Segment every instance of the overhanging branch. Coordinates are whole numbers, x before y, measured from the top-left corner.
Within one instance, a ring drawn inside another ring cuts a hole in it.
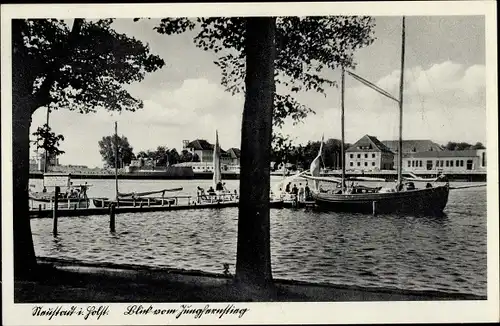
[[[35,93],[34,98],[36,105],[33,111],[42,106],[47,105],[51,102],[50,91],[52,87],[57,79],[60,69],[67,63],[72,51],[77,43],[77,39],[80,34],[83,22],[82,18],[75,18],[72,29],[68,37],[68,42],[62,44],[53,51],[59,55],[52,65],[51,69],[48,69],[47,74],[38,91]]]

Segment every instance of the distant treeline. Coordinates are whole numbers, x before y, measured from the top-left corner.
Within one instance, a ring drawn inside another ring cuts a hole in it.
[[[446,150],[452,150],[450,151],[458,150],[462,150],[479,149],[483,149],[487,148],[480,142],[475,142],[477,143],[473,145],[465,142],[455,142],[449,141],[446,145],[442,145],[442,147]]]
[[[154,150],[140,151],[134,154],[132,146],[129,143],[126,137],[106,136],[99,143],[100,152],[108,167],[114,167],[115,161],[115,141],[119,145],[119,154],[118,163],[120,168],[128,164],[134,159],[150,159],[155,161],[157,166],[165,166],[185,162],[199,162],[200,159],[197,154],[193,154],[184,149],[180,153],[174,148],[169,148],[165,146],[159,146]],[[318,154],[321,143],[320,141],[308,141],[307,144],[294,144],[289,137],[278,135],[273,138],[273,145],[271,151],[271,161],[278,165],[282,163],[290,164],[300,168],[308,167]],[[324,142],[322,154],[323,165],[327,167],[338,168],[341,166],[341,141],[338,139],[330,138]],[[444,150],[453,150],[484,149],[485,147],[480,141],[473,145],[465,142],[455,142],[449,141],[446,145],[442,145]],[[344,146],[344,151],[352,145],[347,142]]]

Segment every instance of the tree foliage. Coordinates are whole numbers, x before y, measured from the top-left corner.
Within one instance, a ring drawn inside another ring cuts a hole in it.
[[[13,222],[14,246],[14,273],[16,277],[28,278],[36,274],[33,270],[37,265],[33,245],[28,208],[29,192],[29,143],[31,116],[38,108],[46,106],[51,109],[66,108],[84,113],[94,111],[100,108],[114,111],[129,110],[133,111],[142,107],[142,102],[130,95],[123,85],[143,79],[146,73],[157,70],[164,65],[164,61],[157,56],[150,54],[149,47],[141,42],[112,30],[110,19],[93,21],[74,19],[71,29],[63,20],[49,19],[15,19],[11,21],[12,51],[12,93],[13,137],[13,176],[14,182],[13,201],[20,204],[14,206],[14,215],[18,217]]]
[[[115,167],[116,150],[116,146],[118,146],[118,167],[124,166],[131,163],[131,160],[135,158],[133,151],[133,149],[129,143],[127,138],[124,136],[111,135],[113,136],[104,136],[98,143],[100,153],[104,162],[105,162],[108,167]]]
[[[149,53],[149,46],[124,34],[119,34],[111,28],[112,19],[102,19],[94,21],[79,19],[75,19],[71,30],[64,20],[48,19],[32,19],[28,20],[17,20],[13,25],[13,32],[20,34],[12,38],[19,41],[15,46],[18,53],[22,54],[29,69],[25,77],[34,108],[49,106],[53,109],[66,108],[84,113],[93,112],[100,108],[114,111],[129,110],[133,111],[142,108],[142,102],[130,95],[123,85],[143,80],[145,74],[161,68],[164,64],[163,59]]]
[[[37,149],[41,149],[45,150],[49,157],[55,157],[65,153],[59,149],[60,143],[62,141],[64,141],[64,137],[62,134],[56,135],[46,123],[42,127],[38,127],[36,131],[32,134],[36,137],[35,144]]]
[[[324,95],[327,88],[336,86],[337,82],[324,76],[326,69],[334,70],[342,66],[353,69],[355,65],[353,55],[356,50],[372,43],[374,39],[372,32],[374,24],[372,18],[356,16],[316,16],[312,17],[276,17],[276,38],[275,82],[278,89],[274,99],[273,125],[281,127],[287,117],[291,117],[296,124],[310,113],[314,113],[313,109],[300,103],[294,94],[304,91],[314,91]],[[176,34],[189,30],[197,30],[198,32],[194,39],[195,44],[202,49],[220,54],[214,64],[220,67],[222,74],[221,82],[225,89],[233,94],[244,92],[244,80],[246,75],[245,58],[246,54],[245,43],[245,17],[212,17],[195,19],[183,18],[164,18],[156,28],[157,33],[169,35]]]
[[[485,146],[480,142],[476,142],[475,146],[466,142],[454,142],[450,141],[445,145],[443,146],[445,150],[449,150],[454,151],[459,150],[478,149],[485,149]]]
[[[289,163],[297,167],[308,168],[316,156],[318,155],[321,143],[320,141],[308,141],[305,145],[293,143],[289,136],[283,136],[282,134],[274,135],[271,159],[278,164],[283,163]],[[325,141],[323,146],[322,155],[322,164],[328,168],[340,168],[342,163],[341,142],[340,140],[331,138]],[[349,148],[349,144],[345,144],[345,149]]]
[[[163,166],[171,165],[185,162],[199,162],[200,160],[198,154],[193,154],[186,150],[183,150],[180,155],[175,148],[170,149],[165,146],[158,146],[156,150],[152,150],[142,151],[138,152],[136,156],[138,158],[150,159],[155,160],[157,166]]]

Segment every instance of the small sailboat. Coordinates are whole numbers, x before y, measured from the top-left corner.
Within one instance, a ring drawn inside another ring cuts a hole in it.
[[[219,143],[218,132],[216,129],[216,141],[214,146],[213,157],[213,172],[212,185],[206,194],[204,190],[198,187],[198,203],[202,203],[233,202],[238,200],[238,196],[236,192],[234,193],[227,189],[224,182],[222,180],[222,172],[220,159],[221,153],[221,149]]]
[[[71,209],[76,208],[88,208],[90,201],[87,195],[87,191],[90,186],[88,183],[75,185],[70,181],[70,177],[68,175],[68,184],[66,189],[61,189],[62,191],[58,193],[58,207]],[[52,205],[55,201],[55,191],[46,191],[46,187],[44,185],[44,191],[35,191],[29,190],[30,207],[35,208],[39,207],[41,205],[46,207],[47,204]]]
[[[341,100],[342,158],[342,178],[330,178],[320,177],[319,170],[319,162],[321,158],[321,150],[311,165],[309,179],[314,180],[313,197],[317,205],[335,211],[344,211],[364,213],[381,213],[442,214],[448,200],[449,184],[441,175],[434,179],[427,179],[419,178],[414,175],[405,179],[402,175],[402,128],[404,73],[405,27],[405,20],[403,16],[402,27],[402,43],[400,89],[399,99],[395,99],[388,93],[349,71],[351,76],[395,101],[399,103],[399,142],[397,171],[398,177],[395,187],[370,187],[354,185],[353,183],[348,187],[345,181],[359,180],[359,177],[347,179],[345,175],[344,126],[344,104],[345,72],[342,67],[341,82]],[[337,188],[332,190],[324,190],[319,186],[320,181],[337,183]],[[427,182],[425,188],[416,188],[413,182],[422,182]],[[444,185],[434,186],[430,183],[439,181],[446,181]]]
[[[108,207],[113,203],[117,206],[140,206],[160,206],[177,204],[176,198],[169,197],[165,197],[165,194],[171,192],[177,192],[183,190],[183,187],[169,188],[152,191],[140,192],[133,192],[123,193],[119,192],[118,183],[118,145],[117,122],[115,122],[115,151],[116,149],[115,158],[115,191],[116,193],[115,198],[93,198],[93,203],[96,208]],[[161,196],[154,197],[155,194],[161,194]]]

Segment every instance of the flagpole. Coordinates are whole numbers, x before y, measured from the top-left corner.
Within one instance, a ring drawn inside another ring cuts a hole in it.
[[[344,110],[344,101],[345,79],[345,71],[343,66],[342,65],[341,76],[341,159],[342,172],[341,179],[341,187],[342,193],[344,193],[345,183],[345,160],[344,145],[345,141]]]

